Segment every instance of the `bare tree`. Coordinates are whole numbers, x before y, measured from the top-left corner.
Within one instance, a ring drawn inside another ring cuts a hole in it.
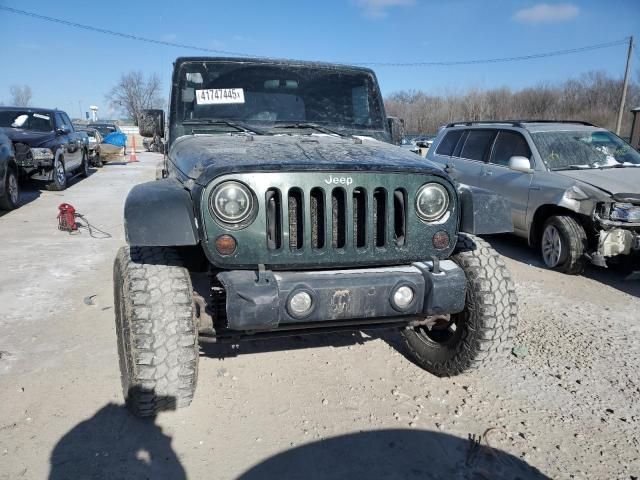
[[[10,88],[11,103],[13,106],[26,107],[28,106],[32,96],[31,88],[27,85],[20,86],[18,85],[11,85]]]
[[[111,107],[122,112],[134,120],[136,126],[142,110],[152,108],[162,108],[163,101],[160,95],[161,87],[161,83],[157,74],[151,74],[146,80],[143,73],[139,71],[132,71],[122,75],[120,80],[117,85],[112,88],[106,96],[106,99]]]
[[[613,77],[604,72],[589,72],[578,77],[556,84],[543,83],[515,92],[506,87],[485,90],[471,89],[465,92],[448,93],[439,96],[416,90],[394,92],[385,99],[385,106],[390,115],[405,119],[406,131],[412,133],[436,133],[439,127],[453,121],[525,119],[560,119],[583,120],[611,129],[615,127],[618,104],[622,87],[622,79]],[[628,110],[633,106],[640,106],[640,69],[637,82],[630,82],[623,120],[623,132],[628,132],[631,125],[631,115]]]

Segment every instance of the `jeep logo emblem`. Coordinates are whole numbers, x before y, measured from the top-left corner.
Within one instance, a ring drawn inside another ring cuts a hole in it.
[[[333,184],[336,185],[340,184],[341,185],[350,185],[353,183],[353,179],[350,177],[330,177],[326,179],[325,178],[324,182],[329,185]]]

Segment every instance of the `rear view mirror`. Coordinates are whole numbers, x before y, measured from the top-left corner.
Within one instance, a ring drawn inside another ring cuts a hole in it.
[[[389,117],[387,118],[389,130],[391,135],[391,140],[394,145],[401,145],[404,134],[404,120],[397,117]]]
[[[142,110],[142,111],[138,120],[139,134],[144,137],[150,138],[155,137],[164,138],[164,111],[160,109],[150,109],[148,110]]]
[[[533,171],[531,167],[531,163],[529,159],[525,157],[521,156],[512,156],[509,160],[509,167],[511,170],[523,173],[532,173]]]

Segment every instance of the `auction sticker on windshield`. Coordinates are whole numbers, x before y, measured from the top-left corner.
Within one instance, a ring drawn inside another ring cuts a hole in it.
[[[231,88],[229,89],[208,89],[196,90],[196,103],[200,105],[213,104],[241,104],[245,103],[243,88]]]

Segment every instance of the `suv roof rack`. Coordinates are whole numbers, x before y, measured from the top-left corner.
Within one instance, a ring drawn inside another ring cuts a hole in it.
[[[446,125],[447,128],[458,126],[469,126],[487,124],[494,124],[510,125],[516,127],[524,127],[524,124],[539,123],[555,123],[578,124],[588,126],[596,126],[589,122],[577,120],[556,120],[534,119],[529,120],[506,120],[498,121],[494,120],[480,121],[469,121],[453,122]]]

